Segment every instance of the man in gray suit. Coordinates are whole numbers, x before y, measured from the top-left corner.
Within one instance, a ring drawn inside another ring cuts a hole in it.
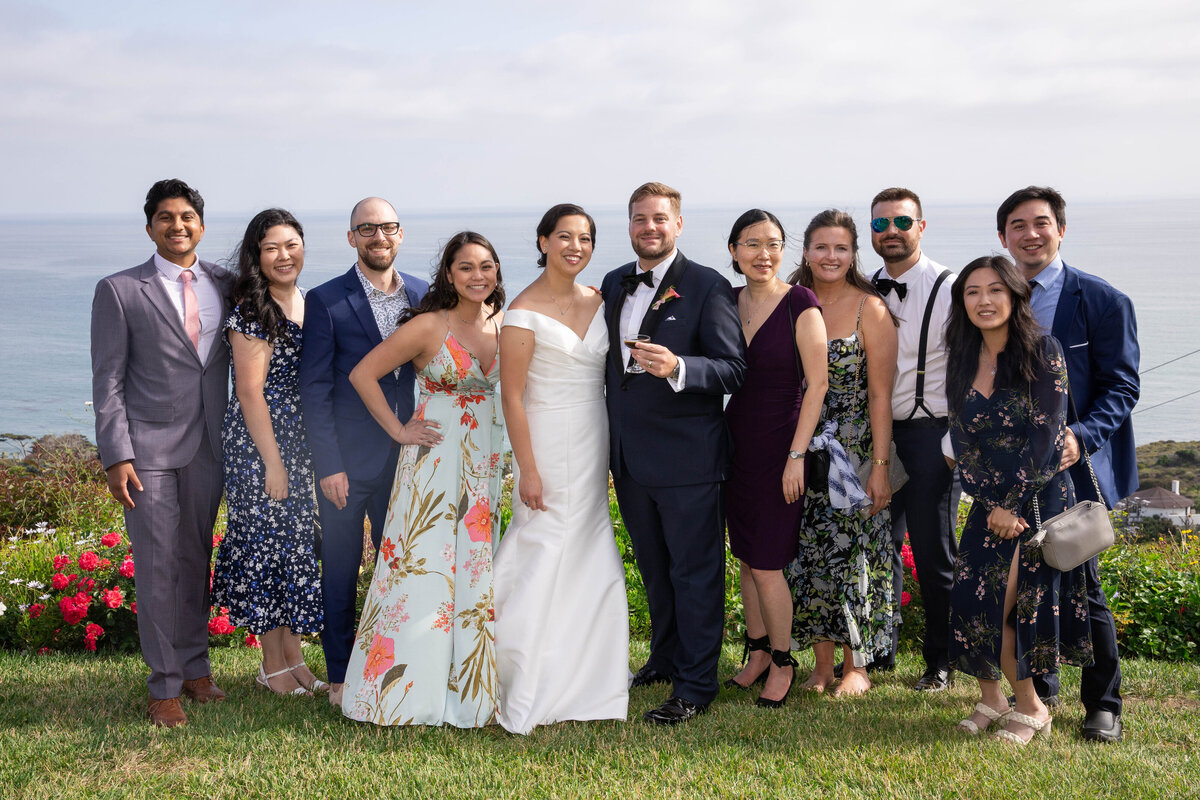
[[[213,528],[222,491],[221,423],[227,401],[230,355],[220,335],[234,280],[232,273],[196,257],[195,250],[204,234],[203,198],[183,181],[174,179],[156,182],[145,198],[146,230],[157,250],[146,263],[103,278],[97,285],[92,308],[91,350],[97,442],[110,492],[125,507],[125,522],[134,553],[139,635],[144,660],[149,667],[149,718],[154,725],[167,727],[187,723],[180,694],[202,703],[225,698],[212,679],[208,656],[209,572]]]

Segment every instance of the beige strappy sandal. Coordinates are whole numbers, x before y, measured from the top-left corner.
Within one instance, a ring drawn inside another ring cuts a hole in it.
[[[1015,722],[1031,728],[1033,732],[1027,740],[1010,731],[1006,727],[996,732],[993,737],[998,740],[1008,742],[1022,747],[1028,744],[1032,739],[1040,734],[1048,736],[1051,730],[1053,718],[1049,717],[1040,721],[1032,717],[1013,710],[1006,715],[1006,724]]]
[[[298,686],[290,692],[277,691],[270,686],[268,682],[270,679],[290,673],[291,669],[287,668],[267,675],[261,663],[256,678],[256,683],[263,688],[275,694],[282,696],[311,696],[311,692],[302,686]]]
[[[328,683],[317,678],[314,676],[312,682],[305,687],[310,692],[314,694],[329,691],[330,687]],[[303,661],[298,664],[288,667],[287,671],[291,672],[307,665]],[[303,687],[305,685],[298,676],[292,675]]]
[[[1011,713],[1011,709],[999,712],[981,701],[974,706],[974,712],[980,713],[990,721],[982,729],[969,717],[959,722],[956,727],[957,731],[973,736],[977,736],[988,730],[994,725],[1003,723],[1007,716]]]

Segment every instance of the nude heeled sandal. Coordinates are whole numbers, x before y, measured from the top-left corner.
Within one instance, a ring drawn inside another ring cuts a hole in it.
[[[1007,713],[1005,724],[1016,722],[1031,728],[1033,732],[1027,740],[1009,731],[1006,727],[996,732],[993,737],[998,740],[1008,742],[1022,747],[1028,744],[1035,737],[1039,735],[1048,735],[1051,730],[1053,718],[1049,717],[1041,721],[1014,710]]]
[[[974,711],[986,717],[989,721],[985,727],[981,728],[969,717],[959,722],[956,726],[956,730],[975,737],[988,730],[995,724],[1003,724],[1010,713],[1011,709],[999,712],[981,701],[975,705]]]

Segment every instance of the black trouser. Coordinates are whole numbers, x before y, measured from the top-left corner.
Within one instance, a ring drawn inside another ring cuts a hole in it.
[[[1109,608],[1099,579],[1097,558],[1093,558],[1084,564],[1090,620],[1090,630],[1094,654],[1094,665],[1081,669],[1081,700],[1087,711],[1105,710],[1117,714],[1121,714],[1122,702],[1120,694],[1121,674],[1118,656],[1115,622]],[[1040,698],[1057,696],[1059,692],[1059,679],[1057,673],[1033,676],[1035,689]]]
[[[909,476],[903,487],[893,496],[890,507],[892,517],[894,592],[897,622],[894,628],[892,652],[877,662],[893,663],[898,645],[900,606],[904,572],[901,556],[901,548],[907,531],[916,567],[926,616],[926,626],[922,650],[927,667],[948,666],[949,600],[957,552],[956,527],[958,501],[961,492],[942,453],[941,441],[947,429],[946,418],[893,421],[893,436],[899,458]]]

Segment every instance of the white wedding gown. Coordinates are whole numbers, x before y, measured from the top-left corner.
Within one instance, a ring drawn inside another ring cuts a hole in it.
[[[609,440],[603,383],[608,337],[601,305],[582,340],[567,326],[548,316],[526,310],[507,310],[503,324],[532,331],[536,337],[524,397],[534,457],[543,485],[544,511],[530,511],[514,496],[512,520],[494,554],[495,638],[499,692],[498,721],[509,732],[526,734],[536,726],[567,720],[626,719],[628,698],[628,617],[624,571],[610,522],[607,487]]]

